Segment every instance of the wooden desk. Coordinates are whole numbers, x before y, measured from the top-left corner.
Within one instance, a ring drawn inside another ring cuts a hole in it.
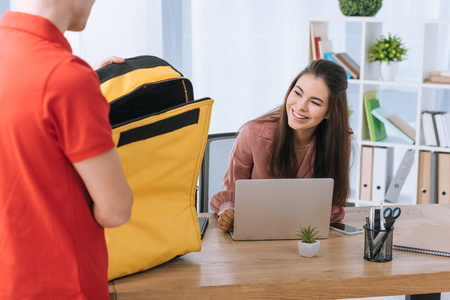
[[[111,299],[240,299],[244,298],[285,299],[332,299],[450,292],[450,258],[393,250],[393,261],[385,263],[368,262],[363,259],[363,244],[364,234],[349,236],[332,230],[328,239],[322,240],[318,256],[314,258],[305,258],[298,255],[297,240],[237,242],[233,241],[228,234],[218,229],[215,217],[211,217],[202,245],[202,252],[184,255],[151,270],[116,280],[110,283]],[[431,218],[445,224],[442,230],[448,230],[450,226],[450,205],[417,205],[413,206],[402,206],[402,214],[395,224],[394,239],[395,244],[395,235],[408,234],[408,224],[424,218]],[[345,222],[351,225],[362,227],[369,207],[348,207]]]

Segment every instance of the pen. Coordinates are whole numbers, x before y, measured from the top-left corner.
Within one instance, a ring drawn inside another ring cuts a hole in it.
[[[381,201],[380,208],[380,230],[385,230],[384,218],[384,214],[383,201]],[[386,239],[383,234],[383,243],[382,241],[383,249],[383,257],[385,260],[386,256],[386,244],[385,246],[384,242]],[[388,232],[384,232],[386,236],[386,234]]]
[[[368,243],[369,253],[368,257],[369,259],[372,258],[373,254],[373,250],[372,235],[371,229],[370,220],[369,216],[366,216],[366,225],[367,229]]]
[[[370,234],[371,234],[371,238],[372,240],[374,238],[373,234],[374,224],[374,207],[372,206],[370,207],[369,220],[369,228],[371,229]]]

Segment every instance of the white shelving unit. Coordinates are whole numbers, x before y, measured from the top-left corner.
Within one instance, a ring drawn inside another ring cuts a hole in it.
[[[360,66],[360,79],[349,79],[349,87],[347,93],[349,105],[353,112],[350,118],[350,123],[354,133],[355,147],[352,156],[354,160],[351,170],[351,194],[349,200],[357,205],[377,205],[381,201],[364,201],[359,199],[360,185],[360,160],[361,146],[390,147],[394,148],[394,175],[405,153],[409,149],[415,150],[415,161],[403,187],[399,198],[395,204],[417,204],[417,184],[419,168],[419,150],[450,153],[450,148],[434,147],[426,146],[421,121],[421,112],[428,110],[445,111],[450,112],[450,84],[437,84],[423,83],[430,71],[447,69],[450,55],[450,20],[402,19],[397,19],[370,17],[335,17],[333,18],[311,18],[308,24],[316,22],[322,22],[327,24],[328,32],[328,39],[333,40],[333,52],[347,52]],[[377,96],[381,106],[398,115],[412,126],[416,131],[416,143],[412,145],[403,143],[401,139],[387,129],[388,138],[378,142],[373,142],[362,134],[367,124],[363,124],[363,93],[373,90],[378,90]],[[400,37],[408,50],[407,59],[399,63],[399,74],[394,82],[380,81],[379,63],[375,62],[369,64],[368,53],[370,47],[380,35],[388,35],[389,33]],[[309,34],[306,45],[310,46]]]

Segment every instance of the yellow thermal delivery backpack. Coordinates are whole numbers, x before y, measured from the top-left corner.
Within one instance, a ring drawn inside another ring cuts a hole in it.
[[[190,81],[163,60],[152,56],[140,56],[124,60],[123,64],[112,64],[98,70],[102,91],[110,105],[110,119],[113,129],[113,137],[118,150],[126,178],[133,192],[134,202],[130,221],[123,226],[105,230],[105,234],[109,258],[108,276],[109,280],[149,269],[180,255],[201,250],[201,239],[195,203],[197,181],[207,139],[213,100],[208,98],[193,101],[193,90]]]

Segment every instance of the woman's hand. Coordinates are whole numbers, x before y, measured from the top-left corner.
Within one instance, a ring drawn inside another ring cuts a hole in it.
[[[226,231],[230,231],[233,229],[234,221],[234,209],[225,209],[218,217],[218,227],[223,230]]]
[[[340,206],[332,206],[330,221],[331,223],[344,219],[345,215],[345,212],[344,207]]]

